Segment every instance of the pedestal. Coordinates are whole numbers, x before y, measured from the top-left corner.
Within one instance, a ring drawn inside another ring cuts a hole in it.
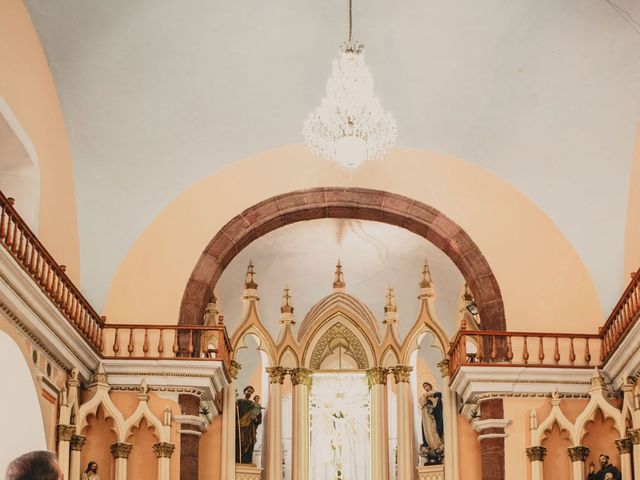
[[[236,480],[261,480],[262,468],[256,466],[251,464],[236,464],[235,469],[235,476]]]
[[[444,471],[444,465],[432,465],[430,466],[424,466],[416,468],[418,480],[445,480]]]

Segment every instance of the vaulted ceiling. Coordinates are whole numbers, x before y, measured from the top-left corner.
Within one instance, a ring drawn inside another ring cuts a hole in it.
[[[282,145],[301,142],[301,121],[319,104],[337,47],[346,36],[346,0],[162,2],[151,0],[67,0],[60,2],[25,0],[38,31],[58,89],[73,158],[78,204],[83,289],[100,309],[114,272],[133,242],[164,207],[195,182],[248,155]],[[356,0],[354,7],[354,36],[366,44],[368,61],[382,105],[396,116],[400,132],[397,144],[457,156],[491,171],[516,187],[548,215],[577,250],[596,283],[605,311],[612,306],[622,287],[622,254],[631,159],[638,121],[640,90],[640,25],[640,3],[634,0],[506,0],[430,2],[419,0],[397,2]],[[332,265],[324,262],[309,266],[329,282]],[[410,271],[406,278],[416,279],[417,271]]]

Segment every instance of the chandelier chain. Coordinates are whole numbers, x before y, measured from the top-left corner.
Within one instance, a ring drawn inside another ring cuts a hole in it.
[[[352,42],[352,0],[349,0],[349,30],[348,41],[351,42]]]

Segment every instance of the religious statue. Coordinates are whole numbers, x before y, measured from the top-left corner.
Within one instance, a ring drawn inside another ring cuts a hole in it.
[[[591,461],[589,468],[589,473],[586,480],[621,480],[622,476],[620,471],[613,465],[609,461],[609,456],[602,453],[599,457],[600,466],[600,470],[596,472],[594,463]]]
[[[253,464],[253,453],[257,438],[257,428],[262,422],[262,412],[263,408],[260,404],[260,398],[257,394],[252,400],[251,397],[255,391],[252,386],[248,386],[243,390],[244,398],[239,398],[236,402],[236,463],[247,464]]]
[[[425,393],[420,397],[418,402],[421,408],[422,432],[422,444],[420,447],[419,455],[425,459],[425,465],[433,465],[442,464],[444,460],[444,432],[443,411],[442,394],[433,390],[432,385],[428,382],[424,382],[423,386]]]

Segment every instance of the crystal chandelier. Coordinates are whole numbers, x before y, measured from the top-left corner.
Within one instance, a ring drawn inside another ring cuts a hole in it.
[[[307,144],[314,154],[322,158],[335,161],[347,167],[357,167],[364,161],[380,158],[394,145],[397,135],[397,126],[393,116],[383,110],[378,99],[373,92],[373,79],[364,59],[364,45],[352,40],[352,0],[349,0],[349,40],[340,46],[338,59],[333,61],[332,74],[327,83],[326,94],[318,108],[304,122],[303,133]]]

